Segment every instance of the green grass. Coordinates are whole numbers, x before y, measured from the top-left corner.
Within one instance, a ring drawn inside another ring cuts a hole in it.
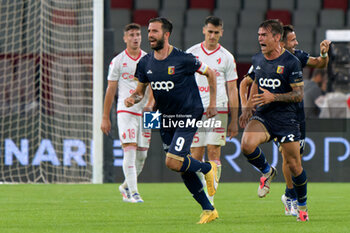
[[[257,197],[257,183],[221,183],[216,196],[215,202],[220,218],[214,222],[203,225],[194,224],[199,220],[201,209],[181,183],[152,183],[144,184],[139,184],[139,189],[145,203],[137,204],[123,203],[116,184],[90,185],[50,185],[40,184],[0,185],[0,232],[36,232],[123,232],[127,233],[138,232],[172,232],[176,233],[195,232],[242,232],[246,233],[255,232],[295,232],[302,233],[307,232],[326,233],[350,232],[350,183],[308,183],[308,204],[310,221],[306,223],[296,222],[295,217],[285,216],[280,197],[284,190],[284,183],[273,183],[271,192],[264,200]]]

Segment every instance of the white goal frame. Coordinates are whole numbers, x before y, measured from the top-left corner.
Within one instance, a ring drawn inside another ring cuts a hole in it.
[[[103,66],[104,36],[104,7],[103,0],[94,0],[93,3],[93,146],[93,169],[92,182],[95,184],[99,184],[103,183],[103,135],[100,129],[100,125],[102,120],[103,104],[103,92],[104,94],[103,85],[104,80],[103,73]]]

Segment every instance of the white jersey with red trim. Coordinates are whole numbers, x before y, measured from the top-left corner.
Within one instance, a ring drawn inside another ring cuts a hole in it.
[[[138,79],[134,77],[136,66],[139,60],[147,53],[141,50],[139,56],[135,59],[130,56],[125,49],[124,51],[117,55],[111,62],[109,68],[108,81],[118,81],[118,94],[117,113],[125,112],[141,116],[143,108],[147,102],[149,93],[148,88],[143,99],[138,103],[128,108],[125,106],[124,101],[125,99],[135,92],[136,86],[137,88]]]
[[[188,53],[192,53],[195,57],[209,66],[215,72],[217,79],[217,106],[222,106],[228,102],[226,87],[226,82],[237,80],[238,76],[237,75],[235,59],[231,53],[219,44],[218,48],[212,51],[205,49],[203,43],[200,43],[193,46],[187,50]],[[208,82],[206,76],[196,73],[195,76],[202,100],[204,108],[208,108],[210,98],[209,91],[209,87]]]

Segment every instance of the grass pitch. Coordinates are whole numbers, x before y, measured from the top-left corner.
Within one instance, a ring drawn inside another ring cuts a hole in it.
[[[134,204],[122,202],[121,196],[117,190],[118,185],[114,184],[93,185],[89,184],[76,185],[40,184],[0,185],[0,232],[38,232],[123,232],[128,233],[139,232],[172,232],[176,233],[215,232],[225,233],[230,232],[266,232],[270,233],[291,232],[305,232],[326,233],[350,232],[350,183],[308,183],[308,194],[309,222],[296,222],[296,218],[291,216],[285,216],[283,206],[280,199],[284,191],[284,183],[273,183],[270,194],[261,200],[257,196],[258,183],[220,183],[215,200],[215,205],[219,213],[220,218],[213,222],[202,225],[197,225],[201,211],[200,207],[193,199],[182,183],[141,183],[138,188],[146,203]]]

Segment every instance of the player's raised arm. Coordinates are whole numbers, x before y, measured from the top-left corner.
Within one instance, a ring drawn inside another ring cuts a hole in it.
[[[138,82],[138,84],[134,93],[129,97],[125,99],[124,103],[126,107],[130,107],[134,105],[135,104],[139,103],[143,98],[145,93],[145,91],[149,83],[144,83]]]
[[[105,96],[103,113],[101,125],[101,130],[107,135],[110,131],[111,129],[110,112],[113,102],[115,94],[117,89],[118,83],[118,81],[108,81],[108,84]]]
[[[323,40],[320,44],[320,56],[318,57],[309,57],[309,58],[307,62],[307,66],[313,67],[316,68],[324,68],[327,66],[329,59],[328,54],[329,48],[331,41],[327,40]]]
[[[215,74],[213,70],[208,67],[206,71],[202,73],[202,74],[206,76],[208,81],[209,86],[210,100],[209,105],[207,110],[207,114],[208,118],[210,118],[216,115],[217,115],[216,102],[217,90],[217,86]]]

